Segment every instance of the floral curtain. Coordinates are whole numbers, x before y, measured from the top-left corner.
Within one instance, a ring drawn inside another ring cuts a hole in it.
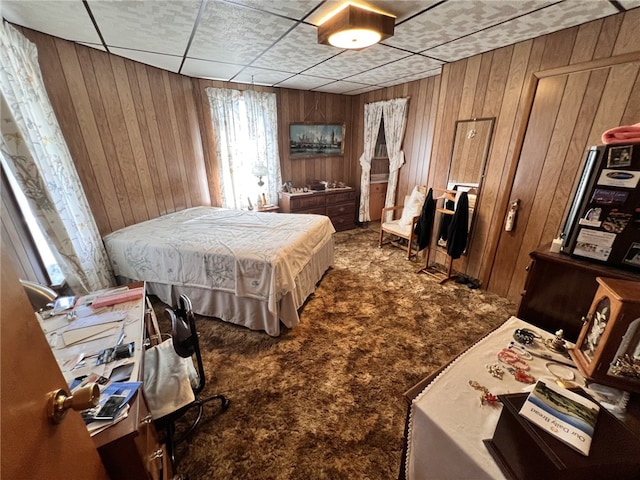
[[[80,294],[108,287],[115,283],[108,258],[65,141],[47,95],[39,67],[36,47],[14,28],[5,23],[0,28],[0,91],[2,98],[2,131],[0,147],[4,161],[25,193],[32,211],[52,250],[69,286],[75,293]]]
[[[404,163],[404,153],[401,148],[406,126],[408,106],[408,98],[398,98],[382,102],[385,136],[389,161],[389,177],[385,202],[385,207],[392,207],[395,203],[398,175],[399,170]],[[392,216],[392,212],[387,212],[387,216],[384,220],[391,220]]]
[[[261,92],[250,90],[243,91],[209,87],[205,89],[209,99],[214,132],[221,188],[222,206],[226,208],[238,209],[252,207],[264,194],[268,204],[276,204],[282,183],[277,137],[277,106],[275,93]]]
[[[382,102],[371,103],[365,104],[364,121],[364,150],[359,160],[362,169],[361,180],[361,192],[359,212],[359,222],[367,222],[371,220],[369,208],[370,188],[370,178],[371,164],[375,151],[375,147],[382,117],[383,110],[382,107]]]

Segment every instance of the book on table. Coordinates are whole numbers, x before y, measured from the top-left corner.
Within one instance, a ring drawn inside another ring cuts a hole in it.
[[[545,381],[539,380],[536,384],[520,409],[519,414],[585,456],[588,456],[600,407],[598,404],[574,392]]]

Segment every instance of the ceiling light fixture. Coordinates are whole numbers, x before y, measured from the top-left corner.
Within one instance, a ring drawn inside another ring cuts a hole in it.
[[[325,20],[318,26],[318,43],[346,49],[361,49],[372,45],[392,36],[394,32],[395,20],[393,16],[354,4],[348,3]]]

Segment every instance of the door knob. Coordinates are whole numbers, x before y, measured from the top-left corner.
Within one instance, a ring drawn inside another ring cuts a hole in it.
[[[64,389],[59,389],[50,393],[49,398],[47,411],[49,420],[55,424],[60,423],[70,408],[76,411],[80,411],[94,407],[98,404],[100,396],[100,390],[98,384],[94,383],[90,383],[79,389],[72,396]]]

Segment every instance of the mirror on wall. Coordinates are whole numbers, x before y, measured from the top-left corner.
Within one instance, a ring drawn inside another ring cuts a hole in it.
[[[494,117],[456,121],[451,157],[446,189],[468,192],[469,202],[469,224],[468,235],[470,239],[477,209],[477,201],[479,197],[487,158],[489,151],[495,119]]]

